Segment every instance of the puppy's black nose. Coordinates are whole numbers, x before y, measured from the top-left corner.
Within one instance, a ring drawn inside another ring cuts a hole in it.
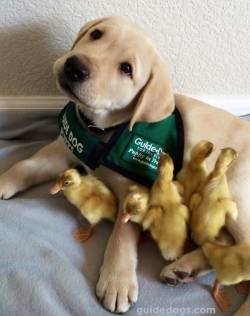
[[[88,68],[81,62],[77,56],[72,56],[67,59],[64,65],[64,72],[66,77],[69,81],[78,82],[82,82],[86,80],[89,76],[90,73]]]

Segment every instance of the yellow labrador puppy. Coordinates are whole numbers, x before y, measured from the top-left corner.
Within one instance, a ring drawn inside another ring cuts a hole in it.
[[[188,158],[191,148],[201,140],[206,139],[216,144],[217,148],[232,147],[239,153],[239,157],[228,176],[231,191],[239,209],[239,216],[237,222],[228,223],[227,227],[237,242],[250,242],[250,202],[249,198],[250,186],[250,124],[226,112],[185,96],[173,95],[167,65],[158,54],[149,38],[136,26],[121,18],[111,17],[90,22],[82,28],[70,51],[55,62],[54,70],[59,88],[72,100],[76,103],[79,113],[84,115],[100,128],[107,128],[129,120],[131,129],[137,121],[154,122],[161,120],[172,113],[176,106],[179,111],[183,121],[185,135],[184,139],[185,145],[184,159]],[[108,243],[96,290],[97,295],[107,309],[113,312],[126,312],[137,299],[138,287],[136,274],[138,229],[131,223],[123,225],[119,216]],[[29,159],[19,162],[0,177],[0,195],[2,199],[8,199],[18,192],[26,189],[32,185],[55,178],[61,171],[80,163],[64,143],[61,136],[55,141],[42,149]],[[204,258],[201,251],[199,249],[187,254],[162,270],[161,278],[172,285],[185,281],[195,274],[201,274],[210,267]],[[133,182],[115,171],[102,166],[96,169],[99,177],[112,187],[119,198],[121,207],[128,188]],[[250,297],[236,315],[248,316],[250,308]],[[207,161],[210,168],[218,152]]]

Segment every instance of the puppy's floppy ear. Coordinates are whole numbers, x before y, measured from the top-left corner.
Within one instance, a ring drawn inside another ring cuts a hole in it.
[[[107,19],[108,18],[100,18],[102,19],[97,19],[89,22],[83,26],[79,32],[77,37],[72,46],[71,49],[71,51],[82,38],[92,27],[96,26]]]
[[[152,67],[151,73],[148,81],[142,91],[139,97],[133,114],[130,123],[130,132],[137,121],[151,122],[155,122],[159,121],[163,119],[172,113],[174,109],[174,98],[170,81],[167,65],[158,55]]]

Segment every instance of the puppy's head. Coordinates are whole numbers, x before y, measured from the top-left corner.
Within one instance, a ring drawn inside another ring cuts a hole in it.
[[[174,103],[167,67],[163,60],[160,58],[151,42],[141,29],[124,19],[116,17],[111,17],[90,22],[81,29],[70,51],[55,62],[54,67],[54,72],[56,76],[58,87],[84,110],[93,113],[106,113],[123,109],[130,106],[133,110],[131,121],[131,128],[136,121],[145,121],[152,122],[160,120],[167,116],[173,111]]]

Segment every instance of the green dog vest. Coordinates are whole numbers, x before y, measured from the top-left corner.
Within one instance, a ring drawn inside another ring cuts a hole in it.
[[[181,117],[177,109],[168,117],[156,123],[151,123],[139,122],[135,124],[131,132],[128,128],[128,122],[121,124],[114,128],[114,131],[110,139],[107,143],[102,142],[97,135],[79,121],[76,110],[76,106],[73,102],[69,102],[60,113],[58,121],[61,135],[66,145],[77,158],[90,168],[94,169],[101,165],[105,166],[135,181],[148,186],[152,184],[156,177],[157,173],[157,167],[161,152],[166,152],[172,157],[175,167],[175,174],[181,169],[183,160],[184,138],[183,127]]]

